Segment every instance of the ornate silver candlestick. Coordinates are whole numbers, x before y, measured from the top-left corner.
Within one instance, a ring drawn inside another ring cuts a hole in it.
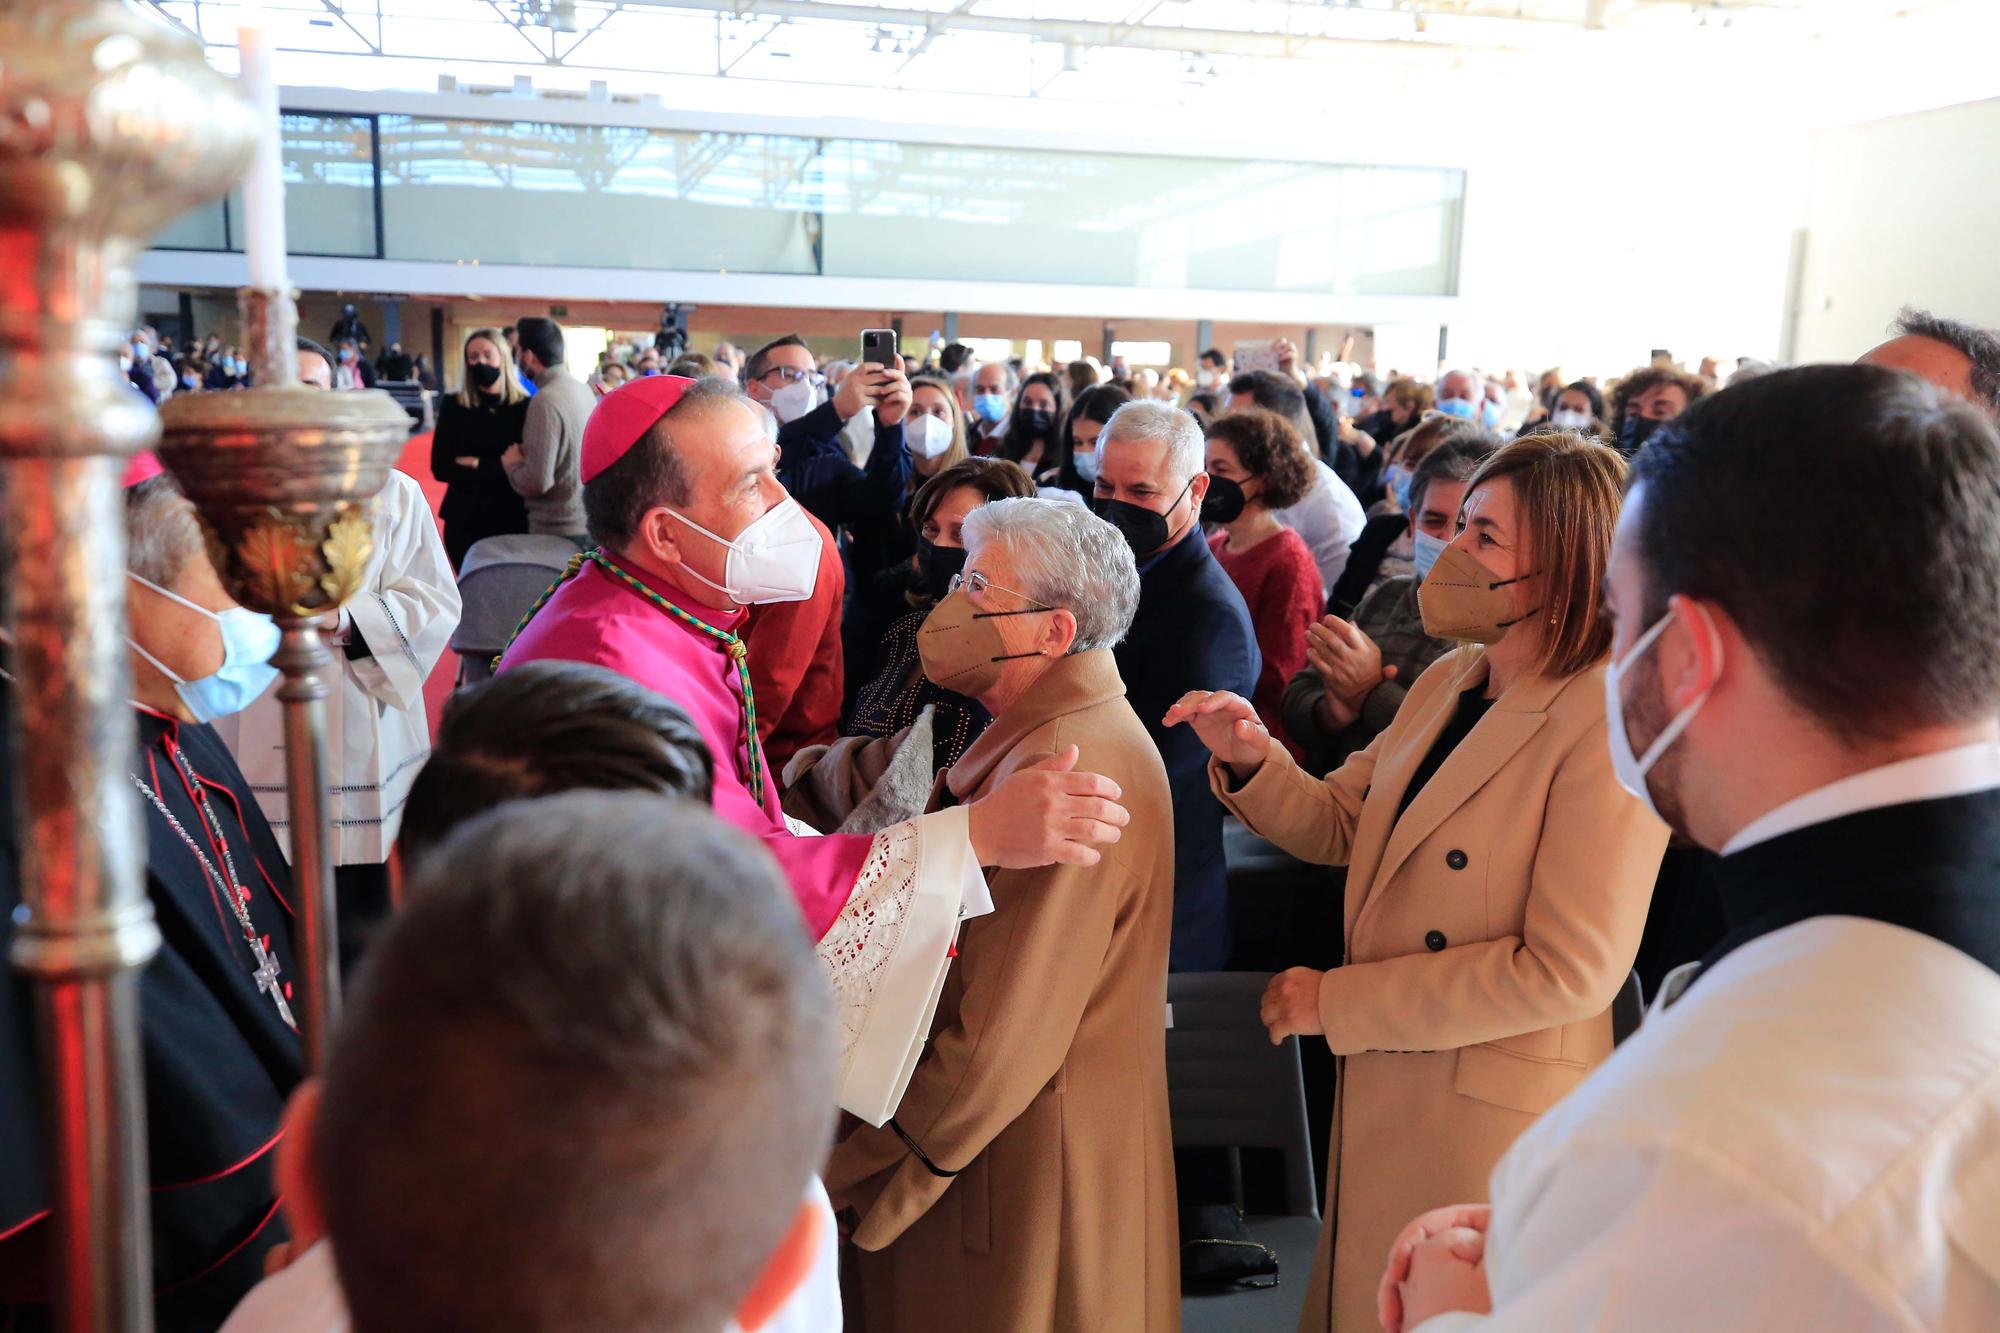
[[[113,0],[10,0],[0,6],[0,458],[5,460],[5,556],[9,570],[16,804],[22,896],[9,957],[35,988],[57,1309],[67,1331],[152,1328],[143,1086],[138,1054],[137,975],[160,940],[144,885],[145,836],[127,771],[135,739],[125,632],[123,462],[155,438],[155,415],[117,376],[111,353],[136,316],[135,259],[147,236],[187,209],[220,195],[245,165],[254,128],[231,82],[210,70],[196,44]]]
[[[160,456],[201,515],[215,569],[236,601],[275,618],[283,635],[273,662],[284,675],[277,694],[284,707],[291,862],[302,921],[303,1004],[299,1006],[308,1067],[320,1069],[340,1001],[336,903],[326,796],[325,724],[326,670],[335,664],[322,635],[322,621],[359,589],[374,546],[371,499],[380,491],[408,435],[408,415],[381,391],[328,392],[296,383],[296,310],[292,294],[245,288],[239,294],[256,387],[242,392],[177,396],[163,406]]]

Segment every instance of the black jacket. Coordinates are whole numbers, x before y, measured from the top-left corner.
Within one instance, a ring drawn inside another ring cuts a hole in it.
[[[1703,973],[1738,947],[1812,917],[1842,915],[1882,921],[1932,936],[2000,973],[2000,788],[1965,795],[1867,810],[1796,830],[1713,862],[1713,872],[1729,933],[1703,958]]]
[[[446,551],[455,570],[472,544],[487,537],[528,532],[525,501],[513,488],[499,460],[508,448],[523,441],[528,400],[505,405],[495,396],[470,409],[462,406],[455,394],[440,399],[431,452],[431,474],[448,488],[440,507]],[[456,461],[463,456],[478,460],[469,466]]]
[[[261,1275],[263,1254],[287,1236],[271,1174],[281,1109],[303,1071],[299,1039],[256,985],[251,952],[199,860],[148,799],[133,793],[145,814],[147,888],[163,943],[139,978],[140,1039],[144,1069],[157,1327],[163,1332],[215,1329]],[[172,764],[171,748],[204,783],[226,847],[250,896],[249,915],[279,965],[279,982],[297,983],[288,865],[231,755],[211,728],[173,723],[140,709],[133,772],[157,792],[221,874],[225,872],[193,798]],[[12,971],[0,978],[0,1234],[21,1231],[9,1244],[32,1245],[36,1217],[52,1203],[41,1139],[40,1070],[35,1054],[29,986]],[[16,833],[12,819],[0,821],[0,948],[10,938],[12,910],[20,900]],[[44,1307],[9,1307],[0,1299],[0,1327],[37,1327]],[[0,753],[0,797],[11,805],[12,753]],[[0,689],[0,725],[15,702],[10,689]],[[304,1006],[296,985],[290,996],[295,1016]],[[19,1271],[2,1258],[0,1271]]]
[[[1170,706],[1191,689],[1228,690],[1250,698],[1262,664],[1250,616],[1242,596],[1196,529],[1162,554],[1142,562],[1140,603],[1129,633],[1114,653],[1130,702],[1159,749],[1166,768],[1174,806],[1176,888],[1170,971],[1212,971],[1227,968],[1231,955],[1230,916],[1222,837],[1224,809],[1210,791],[1206,771],[1209,752],[1190,725],[1163,728],[1162,719]]]
[[[911,463],[904,445],[902,425],[876,425],[875,440],[865,468],[855,466],[840,442],[843,421],[830,401],[780,428],[778,478],[790,494],[830,529],[865,521],[895,520],[911,474]],[[850,566],[850,579],[873,573],[882,566],[867,569]]]

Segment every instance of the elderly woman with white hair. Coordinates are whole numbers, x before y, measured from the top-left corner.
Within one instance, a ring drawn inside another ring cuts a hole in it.
[[[1081,765],[1118,783],[1133,835],[1050,868],[989,872],[994,913],[966,923],[926,1046],[895,1118],[881,1128],[860,1127],[837,1146],[826,1176],[836,1206],[855,1213],[859,1324],[873,1333],[937,1328],[942,1317],[957,1330],[1151,1330],[1178,1327],[1179,1298],[1176,1213],[1164,1060],[1164,998],[1174,890],[1171,801],[1161,757],[1127,700],[1111,649],[1129,629],[1140,594],[1134,557],[1115,527],[1069,503],[1016,497],[982,505],[965,519],[966,567],[919,635],[925,675],[938,685],[979,699],[995,720],[936,787],[934,807],[974,801],[1021,767]]]

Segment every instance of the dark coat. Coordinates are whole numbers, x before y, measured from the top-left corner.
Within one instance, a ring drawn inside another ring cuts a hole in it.
[[[1250,698],[1262,665],[1248,609],[1238,590],[1195,530],[1164,553],[1141,562],[1141,595],[1133,625],[1114,653],[1132,705],[1161,753],[1173,799],[1176,884],[1170,970],[1179,971],[1221,970],[1230,964],[1231,936],[1222,832],[1224,811],[1209,791],[1206,769],[1208,752],[1191,726],[1161,727],[1167,709],[1189,690],[1228,690]]]
[[[507,449],[523,441],[528,400],[505,404],[495,395],[468,409],[453,395],[440,399],[437,425],[432,437],[431,466],[433,477],[448,487],[440,509],[447,555],[456,570],[470,546],[487,537],[528,532],[526,503],[513,488],[500,461]],[[456,460],[468,457],[478,461],[469,467]]]
[[[156,1326],[164,1333],[216,1328],[262,1274],[263,1255],[287,1236],[271,1171],[282,1108],[303,1073],[299,1040],[255,982],[253,957],[198,858],[149,800],[133,794],[144,814],[147,894],[162,935],[161,949],[139,976],[140,1048],[144,1068]],[[210,727],[173,723],[141,709],[133,771],[159,794],[219,872],[224,863],[169,750],[202,780],[230,857],[251,898],[247,910],[278,964],[280,982],[296,983],[290,872],[265,818],[230,754]],[[43,1243],[54,1194],[44,1159],[31,995],[21,976],[0,976],[0,1235],[0,1272],[27,1285],[0,1292],[0,1328],[39,1327],[46,1312],[30,1276],[36,1265],[14,1261],[4,1250]],[[12,910],[20,903],[19,846],[11,821],[0,821],[0,950],[10,940]],[[0,751],[0,798],[11,802],[12,755]],[[18,702],[0,688],[0,737],[11,733],[5,713]],[[294,1013],[303,1007],[303,994],[292,988]]]

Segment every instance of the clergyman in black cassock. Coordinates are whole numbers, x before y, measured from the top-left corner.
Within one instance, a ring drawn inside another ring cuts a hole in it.
[[[261,1275],[264,1253],[287,1236],[271,1172],[284,1101],[302,1076],[300,1041],[276,1002],[296,984],[289,867],[232,757],[210,727],[179,722],[137,707],[138,740],[130,774],[157,795],[166,812],[135,786],[147,835],[147,888],[162,936],[162,948],[141,974],[140,995],[157,1326],[161,1333],[215,1329]],[[0,980],[0,1328],[33,1329],[48,1325],[53,1253],[47,1211],[51,1202],[30,986],[10,969]],[[18,835],[12,817],[0,821],[0,952],[12,938],[12,911],[20,902]],[[259,962],[226,895],[230,866],[249,893],[247,917],[278,969],[274,988],[259,990]],[[0,683],[0,810],[14,811],[11,712],[19,704],[11,686]]]

